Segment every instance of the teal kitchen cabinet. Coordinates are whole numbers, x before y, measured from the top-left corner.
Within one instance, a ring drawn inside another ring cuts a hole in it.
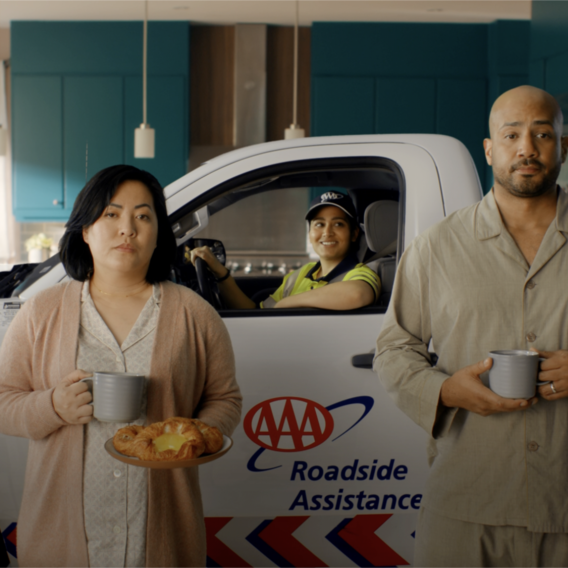
[[[436,131],[436,81],[431,78],[378,78],[376,84],[376,106],[375,115],[376,119],[374,132],[382,134],[393,133],[431,133]]]
[[[64,82],[64,102],[63,122],[64,144],[64,211],[67,217],[71,212],[76,196],[90,178],[101,169],[124,162],[123,93],[123,79],[119,77],[90,77],[65,77]]]
[[[374,133],[375,112],[375,82],[373,78],[363,77],[315,77],[311,79],[313,84],[312,105],[312,129],[319,136],[369,134]]]
[[[68,219],[77,195],[89,178],[102,168],[124,162],[123,99],[123,79],[119,77],[30,77],[16,76],[14,80],[13,102],[14,110],[14,157],[14,213],[18,221],[33,221],[37,220],[60,221]]]
[[[13,211],[17,221],[67,221],[77,194],[97,171],[116,164],[127,163],[149,171],[165,186],[186,173],[189,150],[189,40],[190,27],[188,22],[150,22],[148,26],[148,121],[156,133],[156,155],[154,159],[135,159],[133,155],[134,130],[142,123],[142,22],[37,22],[11,22],[12,126],[13,148]]]
[[[486,106],[487,81],[483,79],[443,79],[438,81],[437,86],[438,91],[436,116],[437,120],[437,132],[460,139],[467,147],[478,169],[479,173],[484,175],[485,156],[483,146],[483,141],[486,136],[487,121],[488,113]]]
[[[40,219],[54,220],[63,218],[64,191],[63,186],[63,139],[62,78],[58,76],[15,76],[12,83],[13,174],[13,185],[20,190],[13,193],[13,207],[17,220],[32,219]]]
[[[462,141],[471,153],[486,191],[492,186],[492,173],[486,162],[483,149],[483,140],[488,134],[488,113],[494,100],[505,90],[528,82],[531,21],[499,20],[488,24],[365,22],[313,22],[311,36],[311,136],[374,133],[434,133],[452,136]],[[533,2],[534,13],[540,17],[538,55],[532,46],[531,75],[537,85],[550,87],[549,77],[554,76],[557,91],[551,90],[553,94],[568,92],[568,75],[562,72],[568,63],[568,56],[553,58],[559,51],[568,53],[568,49],[557,44],[554,49],[544,41],[549,31],[555,39],[563,37],[558,28],[551,30],[553,20],[568,20],[568,2]]]

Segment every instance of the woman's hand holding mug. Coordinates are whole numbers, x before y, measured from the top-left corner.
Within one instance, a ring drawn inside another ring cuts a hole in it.
[[[91,421],[93,416],[93,406],[89,404],[92,400],[92,396],[86,383],[80,381],[93,375],[80,369],[77,369],[68,375],[57,385],[52,394],[52,401],[55,412],[68,424],[85,424]]]

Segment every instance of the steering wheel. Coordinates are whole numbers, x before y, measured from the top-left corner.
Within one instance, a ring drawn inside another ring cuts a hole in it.
[[[222,304],[219,292],[213,277],[206,264],[201,258],[195,258],[195,266],[199,291],[202,297],[217,310],[222,309]],[[204,246],[200,243],[200,239],[195,239],[195,247]]]

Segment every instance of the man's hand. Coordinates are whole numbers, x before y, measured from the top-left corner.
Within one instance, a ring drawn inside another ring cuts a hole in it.
[[[552,401],[568,397],[568,351],[564,350],[550,351],[541,351],[534,349],[530,350],[538,352],[540,356],[546,359],[540,366],[539,381],[549,381],[551,383],[538,387],[538,393],[546,400]]]
[[[93,407],[89,404],[92,400],[92,396],[85,382],[78,382],[82,379],[92,376],[92,374],[79,369],[77,369],[63,379],[54,390],[52,394],[52,398],[53,406],[56,412],[63,420],[69,424],[86,424],[92,419],[93,411]]]
[[[444,406],[462,408],[480,415],[485,416],[500,412],[510,412],[527,408],[538,401],[536,397],[527,400],[521,399],[510,399],[501,397],[483,385],[480,375],[490,369],[493,362],[490,357],[482,361],[459,370],[442,384],[441,393],[441,401]]]

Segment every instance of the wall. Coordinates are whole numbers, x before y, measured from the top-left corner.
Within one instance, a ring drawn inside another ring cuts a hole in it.
[[[1,28],[0,31],[0,60],[5,60],[10,58],[10,29]]]
[[[290,126],[293,120],[293,106],[294,28],[287,26],[268,26],[267,31],[267,128],[266,141],[282,140],[284,136],[284,130]],[[297,119],[298,123],[305,131],[305,136],[310,136],[310,89],[311,27],[300,27],[298,31],[298,82]]]
[[[191,69],[190,74],[191,124],[190,171],[203,162],[233,149],[234,107],[235,27],[192,24],[191,29]],[[284,130],[291,125],[293,117],[293,28],[288,26],[267,26],[266,65],[266,141],[281,140],[284,136]],[[298,121],[309,137],[310,107],[310,44],[311,28],[302,26],[299,30],[298,100]]]
[[[461,140],[470,151],[486,190],[491,186],[491,177],[483,155],[482,140],[488,134],[487,121],[490,105],[501,92],[528,81],[528,53],[529,22],[500,21],[490,24],[351,23],[314,23],[312,30],[312,135],[387,133],[434,133],[452,136]]]
[[[233,149],[235,44],[235,26],[194,25],[191,29],[191,131],[190,170],[205,161]],[[229,259],[243,266],[249,263],[257,265],[263,260],[279,265],[285,261],[286,253],[306,254],[306,225],[304,218],[308,197],[306,191],[298,189],[284,192],[271,192],[246,199],[212,217],[207,228],[199,236],[203,238],[214,238],[227,243]],[[293,28],[288,26],[266,26],[266,141],[283,140],[285,128],[289,127],[293,118]],[[302,27],[299,31],[298,123],[309,133],[310,99],[310,28]],[[266,223],[267,211],[280,211],[277,222]],[[292,240],[283,237],[294,235]]]

